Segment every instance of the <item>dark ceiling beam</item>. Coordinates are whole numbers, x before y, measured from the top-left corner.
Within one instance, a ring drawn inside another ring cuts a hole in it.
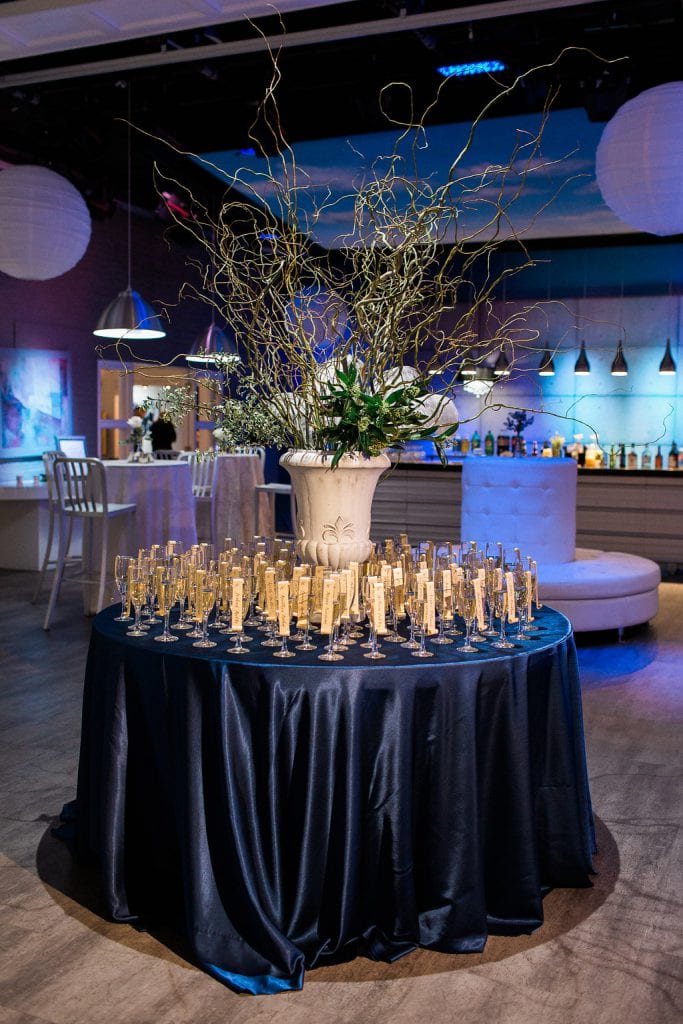
[[[336,41],[406,32],[418,32],[425,29],[532,13],[537,14],[552,10],[607,3],[611,0],[497,0],[491,3],[481,3],[454,9],[322,27],[317,29],[196,46],[174,51],[155,51],[145,54],[77,64],[0,76],[0,88],[10,88],[102,74],[119,73],[155,66],[172,66],[178,64],[261,52],[267,49],[274,51],[286,48],[310,46]]]

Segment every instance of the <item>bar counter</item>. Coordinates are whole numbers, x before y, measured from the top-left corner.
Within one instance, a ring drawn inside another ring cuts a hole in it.
[[[683,565],[683,471],[590,469],[579,467],[577,494],[577,546],[628,552],[648,557],[665,566]],[[461,471],[463,459],[442,466],[438,461],[399,462],[379,483],[373,504],[372,521],[372,540],[378,540],[406,531],[410,538],[460,542]]]

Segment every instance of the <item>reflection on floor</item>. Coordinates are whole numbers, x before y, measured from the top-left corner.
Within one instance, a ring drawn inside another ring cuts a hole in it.
[[[594,889],[554,891],[546,900],[546,924],[531,937],[491,939],[482,956],[451,956],[420,951],[388,966],[363,960],[309,972],[304,992],[266,997],[238,997],[193,966],[181,944],[169,935],[143,933],[104,919],[96,873],[73,866],[65,847],[50,834],[50,825],[64,803],[74,796],[79,737],[81,688],[90,624],[83,616],[76,591],[67,589],[49,635],[40,628],[44,608],[30,606],[34,574],[1,572],[0,587],[2,672],[0,676],[0,904],[1,908],[0,1021],[10,1024],[226,1024],[361,1024],[406,1024],[414,1022],[473,1024],[674,1024],[683,1014],[680,953],[682,935],[680,817],[681,708],[683,704],[683,587],[676,582],[662,584],[660,613],[649,628],[628,630],[620,644],[613,634],[578,637],[590,775],[600,848]]]

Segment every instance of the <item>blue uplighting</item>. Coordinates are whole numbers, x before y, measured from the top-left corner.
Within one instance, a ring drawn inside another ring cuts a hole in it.
[[[252,157],[256,156],[256,151],[252,146],[247,148],[243,148],[238,150],[239,156]]]
[[[507,65],[497,60],[488,60],[441,66],[436,69],[443,77],[462,77],[480,74],[499,72],[506,70]]]

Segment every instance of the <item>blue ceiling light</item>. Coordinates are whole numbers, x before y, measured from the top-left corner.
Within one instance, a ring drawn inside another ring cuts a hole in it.
[[[444,77],[464,77],[481,74],[488,74],[505,71],[508,67],[499,60],[487,60],[485,61],[477,61],[458,64],[451,64],[437,67],[437,72]]]

